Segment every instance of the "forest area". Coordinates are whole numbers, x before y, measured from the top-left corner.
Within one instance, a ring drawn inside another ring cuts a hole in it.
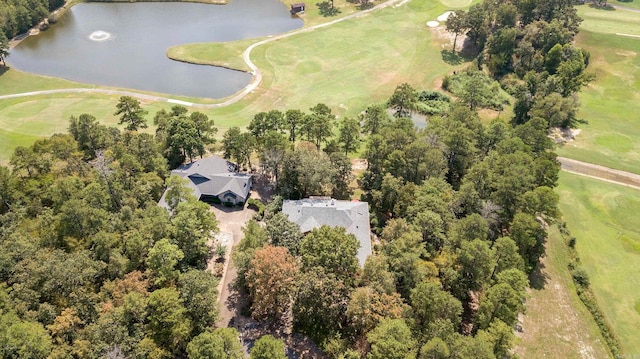
[[[65,0],[5,0],[0,5],[0,35],[10,39],[20,34],[26,33],[29,29],[49,17],[50,13],[59,8],[65,4]]]
[[[198,201],[178,178],[168,176],[168,169],[215,152],[272,181],[278,195],[271,203],[252,202],[260,211],[244,228],[244,237],[231,255],[238,272],[237,288],[249,301],[246,313],[270,328],[273,335],[254,342],[251,358],[285,358],[283,340],[292,333],[305,334],[330,358],[510,358],[518,313],[524,312],[529,279],[543,253],[547,227],[559,217],[556,187],[560,166],[547,133],[553,128],[578,126],[576,92],[593,78],[586,70],[590,54],[571,45],[580,21],[570,0],[530,0],[498,3],[486,1],[454,13],[447,27],[456,34],[466,34],[464,54],[476,57],[468,68],[445,77],[442,92],[400,84],[386,103],[370,105],[356,118],[337,118],[329,106],[321,103],[307,110],[273,110],[256,114],[245,129],[231,127],[215,142],[216,128],[207,116],[178,105],[153,115],[155,134],[145,133],[147,113],[134,98],[122,97],[115,110],[123,129],[102,126],[90,113],[71,117],[67,134],[57,134],[16,150],[8,167],[0,166],[0,355],[9,358],[243,358],[244,350],[235,328],[216,328],[218,279],[204,269],[215,253],[207,244],[218,225],[207,204]],[[360,268],[356,256],[358,241],[340,228],[322,227],[306,235],[281,212],[282,200],[326,195],[340,200],[358,197],[369,204],[375,251]],[[500,111],[513,100],[514,118],[483,122],[478,110]],[[356,178],[349,155],[359,153],[367,166]],[[415,111],[427,115],[427,127],[418,129],[410,117]],[[0,9],[0,20],[6,15],[20,6],[11,3]],[[165,192],[169,211],[156,205]]]

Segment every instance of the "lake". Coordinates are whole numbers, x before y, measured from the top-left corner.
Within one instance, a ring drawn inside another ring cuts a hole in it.
[[[220,98],[228,96],[240,90],[250,82],[251,75],[243,72],[210,66],[187,64],[171,60],[166,57],[166,50],[172,46],[197,42],[224,42],[277,34],[300,28],[303,24],[302,20],[291,16],[286,6],[277,0],[232,0],[228,5],[212,5],[193,3],[84,3],[75,6],[48,30],[27,38],[12,50],[8,59],[11,65],[22,71],[62,78],[84,83],[127,88],[189,97]]]

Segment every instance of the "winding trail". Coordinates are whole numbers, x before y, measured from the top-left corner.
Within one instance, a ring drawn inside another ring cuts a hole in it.
[[[617,170],[602,166],[580,161],[562,157],[557,157],[563,171],[570,173],[588,177],[640,190],[640,175],[628,172]]]
[[[110,95],[117,95],[134,97],[139,99],[153,101],[166,102],[207,109],[224,107],[238,102],[255,89],[262,81],[263,76],[261,71],[250,59],[251,52],[257,47],[268,43],[303,33],[310,32],[320,28],[326,27],[367,14],[376,10],[382,9],[398,3],[398,7],[410,0],[388,0],[369,9],[363,10],[328,22],[308,27],[295,30],[279,35],[274,35],[250,45],[243,53],[243,59],[251,70],[252,80],[244,89],[223,102],[212,104],[202,104],[194,103],[173,99],[168,97],[144,94],[132,91],[118,90],[112,90],[93,88],[74,88],[36,91],[6,95],[0,95],[0,100],[51,94],[80,93],[96,93]]]

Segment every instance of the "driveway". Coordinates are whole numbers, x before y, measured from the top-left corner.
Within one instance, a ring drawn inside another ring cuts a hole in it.
[[[245,225],[254,215],[255,211],[247,208],[231,207],[227,207],[220,205],[212,205],[211,209],[218,221],[219,232],[216,237],[222,244],[226,246],[226,253],[222,276],[218,285],[219,319],[216,327],[227,327],[231,319],[235,315],[234,308],[229,308],[226,304],[230,294],[230,290],[237,275],[235,268],[231,264],[231,255],[233,247],[243,238],[243,234],[242,229]],[[213,261],[209,263],[209,270],[211,270],[213,265]]]

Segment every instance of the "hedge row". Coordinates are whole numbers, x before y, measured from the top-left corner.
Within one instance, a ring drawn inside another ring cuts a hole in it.
[[[577,241],[575,237],[571,237],[568,229],[565,223],[560,223],[558,227],[565,241],[569,254],[569,259],[568,268],[572,276],[573,281],[575,285],[577,295],[589,311],[598,326],[601,333],[610,351],[614,358],[619,358],[623,357],[620,347],[619,341],[599,306],[590,286],[589,278],[585,270],[581,267],[579,255],[575,247]]]

